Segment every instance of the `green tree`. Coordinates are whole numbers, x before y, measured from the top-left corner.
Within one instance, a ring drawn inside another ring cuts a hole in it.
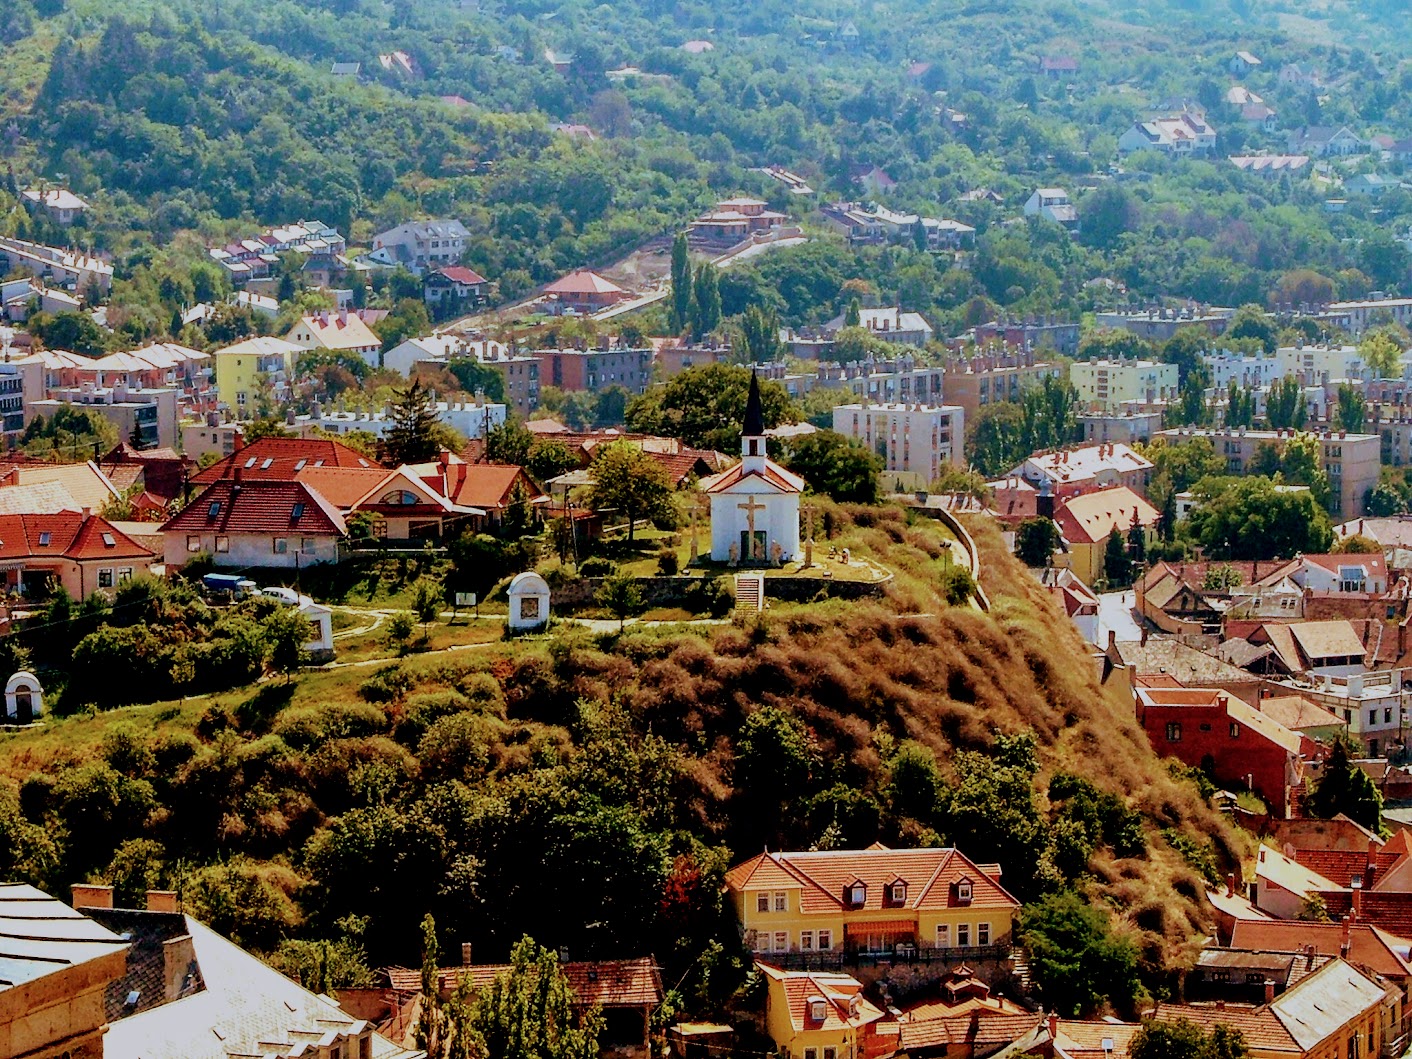
[[[689,322],[693,336],[699,339],[712,332],[719,326],[722,316],[722,306],[717,268],[708,262],[698,266],[692,288],[692,299]]]
[[[1338,429],[1352,433],[1362,433],[1366,419],[1367,403],[1363,394],[1346,381],[1339,385],[1335,417]]]
[[[1161,350],[1160,358],[1163,362],[1177,365],[1179,370],[1179,383],[1185,380],[1188,374],[1197,366],[1203,364],[1203,355],[1210,351],[1213,337],[1204,328],[1191,326],[1178,329],[1173,336],[1164,343]]]
[[[686,233],[678,233],[673,241],[671,257],[669,312],[669,328],[675,334],[680,334],[688,325],[692,301],[692,277]]]
[[[1231,319],[1224,337],[1232,340],[1236,339],[1251,338],[1259,341],[1267,354],[1274,353],[1278,346],[1278,326],[1274,319],[1268,315],[1262,307],[1256,304],[1248,304],[1239,307]]]
[[[576,1009],[576,997],[553,952],[526,936],[512,949],[510,967],[479,993],[471,1010],[471,1024],[479,1046],[476,1053],[498,1059],[596,1059],[599,1053],[599,1038],[603,1030],[603,1018],[597,1005]]]
[[[1029,568],[1042,568],[1048,566],[1054,551],[1060,545],[1060,534],[1058,528],[1051,519],[1042,517],[1026,518],[1017,526],[1015,534],[1015,555]]]
[[[753,364],[767,363],[778,359],[782,348],[779,335],[780,327],[778,318],[773,310],[767,310],[755,304],[747,308],[741,319],[741,332],[748,361]]]
[[[1334,536],[1327,513],[1309,492],[1278,492],[1273,482],[1266,477],[1246,477],[1225,482],[1218,493],[1196,507],[1184,525],[1184,532],[1214,559],[1254,560],[1274,557],[1288,558],[1298,554],[1322,554],[1327,552]]]
[[[72,311],[62,311],[55,314],[33,313],[25,325],[32,335],[40,340],[47,349],[73,352],[81,355],[97,357],[105,352],[107,335],[90,314]]]
[[[1241,389],[1233,378],[1228,383],[1224,425],[1229,428],[1250,428],[1254,426],[1255,416],[1255,395],[1250,389]]]
[[[741,429],[750,385],[751,371],[746,367],[718,363],[686,370],[661,387],[655,387],[629,403],[624,420],[629,431],[679,438],[692,447],[715,450],[733,454],[739,452]],[[774,380],[759,380],[764,426],[769,430],[783,422],[793,422],[796,411],[782,385]]]
[[[262,623],[266,640],[267,664],[272,671],[283,675],[287,684],[296,671],[307,661],[306,646],[314,637],[312,624],[293,606],[280,606],[266,617]]]
[[[491,463],[518,466],[527,466],[536,441],[535,435],[518,421],[507,420],[502,424],[491,428],[486,435],[486,460]]]
[[[655,523],[671,519],[674,515],[672,484],[663,466],[634,444],[621,440],[599,448],[595,454],[592,466],[592,502],[596,510],[612,509],[628,520],[628,541],[634,540],[636,521],[645,518]]]
[[[1346,738],[1336,738],[1323,766],[1322,773],[1307,797],[1308,810],[1315,816],[1325,819],[1330,819],[1342,813],[1362,826],[1376,833],[1382,833],[1382,797],[1371,777],[1353,762],[1356,747]]]
[[[529,474],[539,483],[543,484],[577,466],[579,461],[563,442],[550,438],[535,442],[530,450],[524,465]]]
[[[417,1047],[423,1049],[429,1057],[439,1057],[443,1052],[447,1027],[445,1017],[441,1007],[438,943],[435,922],[431,914],[427,912],[422,921],[421,1005],[414,1036]]]
[[[1384,330],[1371,330],[1359,344],[1359,355],[1376,380],[1396,377],[1402,354],[1402,349],[1394,338]]]
[[[859,327],[861,324],[861,306],[858,298],[855,294],[850,300],[845,311],[843,324],[845,328],[854,327]]]
[[[1209,1034],[1189,1020],[1179,1019],[1171,1021],[1147,1021],[1133,1038],[1129,1046],[1131,1059],[1245,1059],[1248,1051],[1243,1035],[1225,1024],[1217,1024]]]
[[[431,393],[423,388],[420,379],[413,379],[412,384],[404,390],[393,390],[392,423],[385,438],[388,460],[396,464],[421,463],[436,459],[436,454],[442,450],[439,440],[441,419],[431,398]]]
[[[798,717],[775,706],[765,705],[747,716],[734,743],[734,758],[731,774],[735,797],[740,803],[751,807],[750,825],[760,841],[751,844],[753,849],[766,842],[778,849],[782,833],[782,814],[808,787],[815,756],[807,731]]]
[[[1114,934],[1109,913],[1091,905],[1077,893],[1066,891],[1049,894],[1026,906],[1020,913],[1017,928],[1049,1007],[1070,1016],[1095,1012],[1105,1000],[1121,1007],[1129,1006],[1138,988],[1136,947],[1128,940]]]
[[[1103,566],[1104,579],[1110,588],[1126,587],[1132,580],[1132,565],[1125,537],[1116,527],[1109,535],[1105,544]]]
[[[432,578],[425,576],[418,578],[413,587],[411,610],[424,629],[436,621],[440,613],[444,597],[443,586]]]
[[[1288,441],[1280,458],[1280,473],[1284,484],[1308,486],[1318,505],[1329,510],[1332,498],[1332,491],[1328,473],[1321,468],[1321,440],[1313,433],[1299,433]]]
[[[883,459],[862,443],[830,430],[823,430],[802,436],[790,443],[787,466],[803,477],[812,489],[840,501],[871,504],[877,502],[879,490],[879,475],[883,468]]]
[[[968,462],[989,478],[996,478],[1009,473],[1029,456],[1032,450],[1027,447],[1025,413],[1017,402],[1002,401],[984,405],[966,426],[965,454]]]
[[[1078,394],[1071,384],[1047,375],[1040,385],[1024,392],[1021,403],[1023,418],[1023,435],[1027,454],[1042,450],[1059,448],[1073,443],[1078,438]]]
[[[1297,378],[1291,375],[1275,381],[1271,386],[1266,405],[1266,416],[1271,429],[1300,429],[1304,424],[1307,414],[1303,390]]]
[[[625,626],[626,618],[639,612],[644,604],[644,597],[635,577],[630,574],[619,572],[605,578],[595,595],[595,601],[613,614],[620,621],[620,632]]]

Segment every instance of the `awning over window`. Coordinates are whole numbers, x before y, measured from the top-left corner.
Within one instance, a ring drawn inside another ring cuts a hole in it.
[[[894,934],[915,934],[917,930],[916,922],[908,920],[898,921],[846,922],[844,928],[845,936],[860,936]]]

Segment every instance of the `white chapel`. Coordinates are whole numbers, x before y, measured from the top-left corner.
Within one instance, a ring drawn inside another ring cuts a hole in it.
[[[766,454],[766,438],[758,378],[752,373],[742,432],[742,461],[727,470],[704,481],[702,487],[711,500],[711,560],[719,562],[738,562],[742,565],[766,565],[794,560],[800,548],[800,498],[805,484],[803,479],[770,460]]]

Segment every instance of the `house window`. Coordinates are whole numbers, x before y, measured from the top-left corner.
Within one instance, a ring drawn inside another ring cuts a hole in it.
[[[837,1059],[837,1048],[832,1046],[822,1048],[822,1059]]]
[[[1384,723],[1392,723],[1392,708],[1384,708]]]
[[[47,547],[51,544],[51,533],[47,531],[39,533],[39,545]]]
[[[803,1054],[805,1059],[818,1059],[818,1050],[815,1048],[805,1048]]]
[[[208,521],[214,520],[219,516],[221,504],[218,500],[210,504],[208,510]]]
[[[982,946],[990,945],[990,926],[988,922],[977,923],[976,930],[976,937],[977,945]]]
[[[1368,722],[1370,726],[1376,724],[1376,709],[1370,709],[1369,711]]]
[[[826,1001],[819,999],[811,999],[809,1002],[809,1017],[811,1021],[818,1022],[823,1022],[827,1016],[827,1010]]]
[[[117,572],[119,584],[125,583],[131,580],[133,575],[133,568],[119,568]]]
[[[197,535],[188,535],[186,545],[188,553],[195,553],[201,551],[201,538]]]
[[[1166,726],[1166,738],[1168,742],[1180,742],[1182,737],[1181,722],[1169,722]]]
[[[1230,723],[1230,737],[1234,739],[1240,737],[1240,725],[1237,723]]]
[[[756,899],[757,907],[757,912],[766,913],[770,911],[770,894],[766,892],[759,892]]]
[[[971,943],[970,936],[970,925],[965,923],[957,924],[957,943],[959,947],[969,947]]]
[[[112,588],[114,583],[114,572],[112,568],[103,568],[98,571],[98,588]]]
[[[892,903],[898,905],[906,903],[906,884],[901,882],[896,882],[891,885],[890,890],[890,899]]]
[[[775,931],[773,938],[774,943],[773,951],[781,953],[789,951],[788,931]]]
[[[217,536],[215,539],[215,551],[218,553],[228,553],[230,549],[230,542],[228,536]]]
[[[303,537],[300,541],[300,551],[306,554],[313,553],[316,549],[316,539],[308,537]]]
[[[949,924],[938,924],[936,927],[936,947],[944,949],[950,947],[950,928]]]
[[[814,947],[814,934],[812,930],[801,931],[800,938],[800,950],[806,952],[813,951]]]
[[[962,879],[957,884],[957,900],[961,903],[968,903],[972,900],[973,894],[973,889],[971,880],[967,879]]]
[[[277,537],[272,539],[272,550],[274,554],[286,554],[288,550],[288,539],[283,537]]]
[[[784,912],[788,911],[788,896],[786,892],[776,892],[773,897],[773,903],[774,911],[779,912]]]
[[[855,907],[860,907],[866,903],[866,888],[865,884],[858,882],[850,886],[848,890],[848,898],[849,904]]]

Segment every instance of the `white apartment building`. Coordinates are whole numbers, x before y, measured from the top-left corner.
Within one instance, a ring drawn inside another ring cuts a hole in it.
[[[310,436],[317,430],[340,435],[359,431],[366,432],[381,440],[397,421],[384,410],[370,412],[324,411],[316,405],[313,413],[296,416],[294,424],[301,436]],[[435,407],[440,422],[468,439],[483,439],[491,429],[505,424],[507,409],[505,404],[476,400],[463,402],[436,402]]]
[[[1213,388],[1219,392],[1225,391],[1233,380],[1240,389],[1264,389],[1283,377],[1283,362],[1278,356],[1264,354],[1246,355],[1223,350],[1219,352],[1203,354],[1202,361],[1211,372]]]
[[[1294,374],[1304,386],[1325,386],[1336,380],[1365,379],[1366,367],[1355,345],[1326,346],[1322,345],[1279,347],[1274,355],[1279,364],[1279,378]]]
[[[1348,725],[1350,737],[1363,745],[1371,758],[1385,754],[1393,744],[1404,741],[1409,719],[1404,688],[1405,669],[1373,671],[1360,666],[1343,666],[1312,670],[1306,675],[1313,687],[1303,682],[1282,682],[1300,695],[1327,709]]]
[[[1082,407],[1105,411],[1118,411],[1128,402],[1151,404],[1175,400],[1178,394],[1179,375],[1177,365],[1140,360],[1096,360],[1076,362],[1070,368],[1070,381],[1078,393]]]
[[[918,404],[846,404],[833,409],[833,430],[862,442],[884,459],[884,488],[899,491],[923,489],[938,477],[946,465],[961,465],[964,434],[964,412],[961,407]]]
[[[1372,298],[1364,300],[1329,303],[1322,315],[1329,320],[1342,326],[1355,336],[1361,335],[1366,329],[1386,320],[1405,325],[1412,324],[1412,298]]]

